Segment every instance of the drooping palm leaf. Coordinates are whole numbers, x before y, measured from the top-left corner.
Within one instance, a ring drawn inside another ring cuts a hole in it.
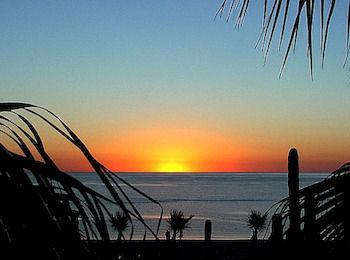
[[[130,233],[130,240],[134,232],[134,221],[139,221],[145,228],[145,233],[150,232],[156,239],[163,214],[163,210],[159,202],[139,190],[105,167],[96,160],[78,137],[65,123],[49,110],[29,104],[21,103],[0,103],[0,134],[7,137],[15,143],[23,153],[22,156],[5,147],[5,143],[0,138],[0,185],[2,177],[8,178],[12,185],[17,185],[17,179],[21,176],[27,180],[26,184],[30,190],[39,190],[39,200],[43,201],[34,205],[42,205],[45,213],[58,229],[51,234],[68,232],[69,238],[78,237],[88,239],[99,239],[108,240],[110,237],[105,218],[109,219],[114,215],[110,212],[110,208],[118,209],[125,215],[131,228]],[[80,150],[93,168],[104,184],[112,198],[108,198],[89,188],[73,177],[61,171],[51,158],[45,148],[45,144],[29,114],[41,120],[60,134]],[[160,207],[160,216],[156,232],[151,228],[118,182],[125,184],[133,191]],[[69,248],[68,238],[66,242],[52,237],[43,240],[54,244],[57,242],[60,246],[65,243]],[[27,174],[32,174],[38,184],[32,183]],[[2,228],[7,222],[2,221],[7,217],[0,214]],[[42,162],[34,159],[33,153],[40,155]],[[70,223],[75,223],[80,221],[80,227]],[[27,204],[34,203],[30,200]]]
[[[283,41],[286,36],[286,30],[289,30],[289,35],[279,75],[281,77],[286,65],[288,57],[292,49],[294,53],[297,42],[299,27],[303,24],[300,20],[303,13],[305,13],[306,19],[305,24],[307,35],[307,54],[309,62],[310,74],[311,79],[313,79],[313,25],[315,17],[315,7],[319,8],[320,32],[319,36],[320,40],[321,66],[324,66],[326,50],[330,26],[336,6],[338,0],[297,0],[293,1],[287,0],[264,0],[263,7],[263,16],[262,29],[258,37],[256,47],[260,46],[264,51],[264,60],[266,61],[271,48],[271,44],[274,38],[276,29],[279,27],[281,32],[278,39],[278,50],[282,48]],[[223,17],[226,9],[226,21],[231,20],[231,17],[236,18],[235,27],[241,26],[247,13],[252,1],[246,0],[223,0],[218,9],[215,16]],[[347,62],[350,50],[350,0],[348,2],[347,14],[343,13],[346,18],[346,31],[345,35],[346,41],[346,54],[344,66]],[[290,28],[287,29],[290,18],[293,22]],[[290,14],[293,9],[297,11],[295,15]],[[238,12],[232,12],[233,6]],[[327,14],[325,18],[325,11]]]
[[[163,209],[159,202],[155,200],[127,182],[114,173],[112,172],[95,160],[87,148],[74,132],[58,117],[50,111],[46,109],[41,107],[37,107],[47,112],[60,122],[68,134],[63,131],[62,130],[40,114],[26,107],[25,110],[41,118],[52,127],[79,148],[88,160],[96,172],[109,190],[111,194],[124,210],[128,211],[125,207],[123,202],[112,186],[111,183],[115,184],[121,194],[127,201],[133,209],[134,212],[137,218],[152,235],[156,237],[159,231],[160,226],[163,214]],[[123,190],[116,181],[115,178],[127,185],[130,188],[147,199],[154,203],[158,205],[160,209],[160,219],[159,217],[157,228],[155,232],[146,224],[143,218]],[[132,238],[133,232],[133,226],[132,224],[130,238]],[[132,220],[129,215],[129,219],[132,223]]]

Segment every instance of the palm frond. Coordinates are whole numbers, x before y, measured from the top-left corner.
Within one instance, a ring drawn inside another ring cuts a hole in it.
[[[331,0],[327,1],[321,0],[297,0],[293,1],[287,0],[264,0],[263,9],[262,29],[258,37],[256,47],[260,46],[264,53],[264,63],[267,59],[271,48],[271,44],[275,36],[276,28],[280,28],[280,34],[278,38],[278,49],[281,50],[283,42],[286,37],[286,29],[290,32],[284,54],[279,74],[281,78],[291,51],[295,52],[298,36],[298,32],[301,25],[301,17],[304,12],[306,15],[305,25],[307,34],[307,55],[309,62],[310,76],[313,81],[313,43],[313,26],[315,18],[315,8],[319,8],[320,32],[319,36],[320,40],[321,66],[323,68],[325,60],[326,50],[330,26],[336,6],[337,0]],[[248,12],[251,1],[247,0],[240,1],[238,0],[231,1],[225,0],[220,5],[215,16],[223,17],[226,9],[226,21],[229,21],[236,14],[235,28],[241,26]],[[350,50],[350,0],[349,0],[348,5],[346,17],[347,17],[346,28],[346,56],[344,62],[344,67],[347,62]],[[293,20],[291,27],[287,29],[288,25],[288,20]],[[295,15],[290,14],[293,9],[297,11]],[[232,12],[233,6],[239,11]],[[325,12],[329,13],[325,18]]]
[[[53,113],[45,108],[23,103],[0,103],[0,135],[8,139],[7,141],[0,139],[0,203],[5,206],[6,198],[11,198],[20,209],[24,208],[28,209],[28,217],[24,225],[20,225],[27,228],[17,228],[22,220],[17,217],[22,214],[10,204],[8,210],[1,211],[0,216],[1,230],[6,229],[10,241],[15,241],[23,236],[31,237],[33,241],[48,245],[48,251],[56,250],[68,252],[81,248],[80,241],[84,240],[88,242],[93,239],[110,240],[110,235],[107,227],[106,218],[112,220],[112,227],[118,230],[127,230],[130,226],[130,240],[133,236],[134,230],[134,222],[140,222],[144,229],[144,234],[151,233],[156,239],[163,213],[160,203],[143,192],[130,184],[98,162],[79,138],[64,122]],[[50,155],[36,125],[36,120],[50,127],[75,146],[85,157],[105,186],[108,195],[105,196],[88,187],[72,176],[61,171]],[[135,192],[160,208],[160,215],[157,230],[153,230],[144,219],[142,215],[119,183],[125,184],[131,191]],[[15,152],[13,145],[8,143],[9,139],[22,151],[22,155]],[[109,211],[117,208],[119,212],[114,215]],[[17,192],[18,188],[26,192]],[[41,158],[35,158],[35,154]]]

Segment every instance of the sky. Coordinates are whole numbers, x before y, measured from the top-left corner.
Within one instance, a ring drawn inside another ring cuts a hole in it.
[[[232,22],[226,24],[225,19],[213,19],[221,1],[217,0],[139,1],[27,1],[0,1],[0,101],[20,101],[44,106],[63,118],[80,137],[98,160],[114,171],[195,171],[286,172],[288,150],[292,147],[299,149],[301,170],[307,172],[326,172],[334,170],[349,160],[350,128],[350,102],[349,67],[342,67],[345,54],[346,10],[344,1],[338,1],[330,28],[325,67],[321,70],[318,47],[315,43],[315,81],[310,80],[305,44],[305,31],[301,29],[295,55],[290,56],[282,78],[277,78],[284,53],[277,51],[277,42],[273,41],[269,58],[265,66],[263,53],[254,47],[261,28],[262,8],[260,1],[253,1],[243,26],[236,31]],[[65,171],[86,171],[90,169],[76,150],[57,137],[49,136],[46,142],[47,148]],[[315,25],[314,40],[318,42],[318,26]],[[1,141],[6,142],[5,137],[1,135]]]

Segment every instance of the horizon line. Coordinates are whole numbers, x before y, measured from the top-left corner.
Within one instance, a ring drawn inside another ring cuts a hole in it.
[[[158,173],[162,174],[171,173],[179,173],[183,174],[188,173],[199,173],[197,174],[206,173],[287,173],[289,172],[285,171],[175,171],[173,172],[165,171],[119,171],[111,171],[114,173],[122,173],[120,174],[129,173]],[[325,171],[301,171],[298,173],[319,174],[331,174],[331,172]],[[68,173],[97,173],[94,171],[65,171]]]

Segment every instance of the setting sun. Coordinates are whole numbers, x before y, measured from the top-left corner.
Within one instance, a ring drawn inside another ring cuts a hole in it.
[[[156,171],[161,172],[189,172],[190,170],[187,166],[181,163],[173,162],[165,162],[167,163],[162,163],[157,167]]]

